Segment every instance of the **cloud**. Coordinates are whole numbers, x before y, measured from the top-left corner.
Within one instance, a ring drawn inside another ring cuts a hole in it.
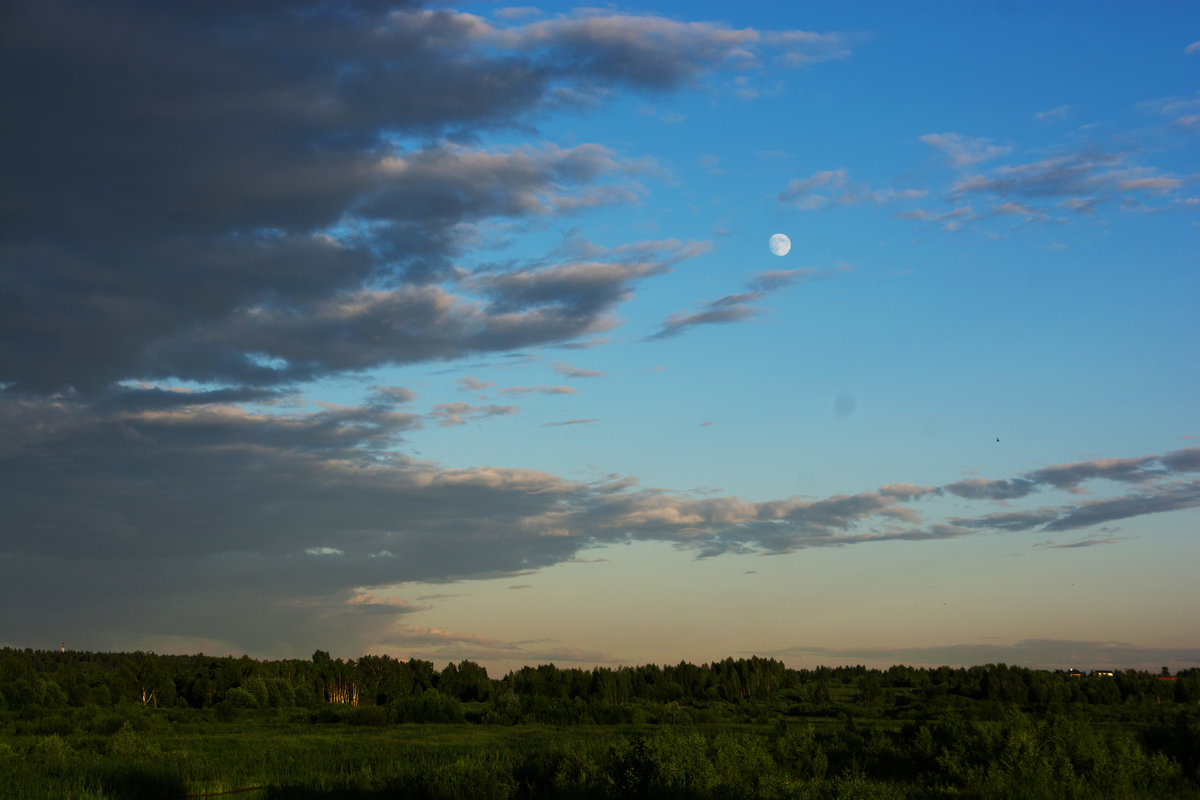
[[[747,70],[769,57],[808,62],[845,56],[847,44],[837,35],[730,29],[715,23],[683,23],[655,16],[593,12],[518,23],[510,12],[492,21],[455,11],[414,8],[411,3],[361,3],[349,8],[306,0],[260,5],[209,3],[151,10],[137,2],[71,0],[15,8],[3,28],[7,198],[0,257],[7,306],[0,318],[0,380],[45,393],[70,388],[92,393],[129,378],[184,379],[260,385],[316,379],[327,374],[539,343],[567,343],[613,325],[588,314],[606,303],[566,304],[574,320],[545,307],[489,316],[480,297],[459,290],[454,262],[478,240],[482,225],[551,218],[603,204],[636,202],[645,165],[593,144],[500,148],[477,145],[479,133],[522,125],[557,103],[604,100],[613,89],[671,91],[723,70]],[[54,65],[85,64],[90,81],[80,82]],[[429,340],[420,325],[398,323],[410,314],[431,320]],[[628,281],[619,281],[611,302],[628,297]]]
[[[686,329],[702,325],[748,321],[761,311],[752,304],[784,288],[826,276],[806,268],[804,269],[767,271],[759,274],[747,284],[748,291],[727,295],[709,302],[698,312],[676,312],[672,314],[649,339],[664,339],[680,334]]]
[[[196,406],[141,402],[136,389],[123,401],[77,394],[48,397],[9,390],[0,392],[0,498],[6,532],[0,564],[0,601],[9,609],[27,608],[28,598],[38,597],[37,613],[13,614],[6,635],[23,641],[48,628],[86,626],[94,640],[81,646],[119,647],[133,624],[141,635],[208,637],[255,653],[287,649],[288,642],[320,640],[359,653],[364,643],[384,641],[375,621],[386,610],[349,599],[395,584],[509,576],[573,559],[595,545],[634,540],[660,540],[707,558],[730,552],[787,553],[819,548],[931,541],[990,532],[1055,533],[1200,506],[1200,447],[1128,459],[1104,459],[1043,467],[1011,478],[957,482],[941,487],[892,482],[875,490],[813,499],[785,498],[754,502],[717,494],[699,497],[640,487],[632,476],[613,475],[587,484],[532,470],[491,467],[455,469],[405,457],[395,446],[428,418],[445,424],[513,413],[512,407],[442,403],[428,417],[395,411],[385,404],[322,407],[315,411],[245,410],[216,397]],[[1118,489],[1077,502],[995,514],[990,504],[1034,491],[1070,490],[1093,485]],[[945,497],[982,506],[975,515],[939,520]],[[38,588],[56,583],[73,586],[70,593],[48,593]]]
[[[462,402],[444,403],[436,405],[430,415],[438,420],[438,424],[444,427],[463,425],[469,420],[476,420],[496,416],[506,416],[515,414],[520,410],[516,407],[495,405],[475,406]]]
[[[1055,108],[1035,113],[1033,118],[1038,121],[1059,121],[1067,118],[1071,109],[1071,105],[1062,105]]]
[[[563,362],[555,362],[550,365],[552,369],[568,378],[603,377],[606,373],[601,371],[574,367]]]
[[[1200,41],[1197,41],[1190,44],[1186,47],[1184,52],[1189,55],[1191,54],[1200,53]]]
[[[1183,179],[1159,172],[1156,168],[1131,164],[1131,153],[1086,150],[1060,154],[1033,162],[996,167],[991,173],[964,177],[951,188],[949,199],[955,202],[974,196],[984,195],[998,198],[1002,201],[992,207],[992,214],[1018,213],[1037,220],[1049,222],[1060,220],[1052,212],[1059,209],[1085,215],[1094,213],[1098,206],[1116,201],[1124,205],[1144,205],[1137,195],[1159,197],[1172,195],[1184,185]]]
[[[872,190],[869,184],[851,181],[845,168],[819,171],[808,177],[789,181],[787,188],[778,195],[779,202],[791,205],[802,211],[818,210],[833,205],[856,205],[866,203],[881,205],[899,200],[919,198],[927,194],[926,190]]]
[[[555,422],[544,423],[541,427],[552,427],[594,423],[599,421],[598,419],[590,418],[581,418]]]
[[[373,392],[369,401],[371,405],[386,406],[405,405],[413,402],[416,396],[412,390],[402,387],[372,386]]]
[[[1050,541],[1039,543],[1034,545],[1034,549],[1077,549],[1116,543],[1127,540],[1128,537],[1122,537],[1109,534],[1097,534],[1069,543],[1061,544]]]
[[[984,138],[970,137],[951,132],[939,134],[926,134],[919,137],[921,141],[942,152],[949,160],[953,167],[961,168],[1005,155],[1013,151],[1010,145],[996,145]]]
[[[538,385],[540,386],[516,387],[510,387],[498,389],[499,393],[513,395],[529,394],[531,393],[552,395],[571,394],[576,394],[577,390],[572,387],[560,385],[554,386]]]

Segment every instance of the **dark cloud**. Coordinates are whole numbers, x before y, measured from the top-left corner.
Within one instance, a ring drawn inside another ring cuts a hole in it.
[[[334,2],[157,4],[132,0],[65,1],[11,6],[0,31],[0,93],[5,105],[0,166],[6,188],[0,203],[0,380],[39,392],[73,388],[93,394],[119,379],[175,378],[257,385],[313,379],[324,374],[572,339],[607,327],[597,317],[628,296],[630,280],[662,271],[665,263],[577,265],[473,283],[491,305],[455,292],[453,262],[473,243],[478,223],[499,219],[537,219],[636,198],[626,179],[645,167],[594,144],[487,149],[474,143],[481,132],[526,126],[564,99],[600,98],[613,87],[670,91],[718,70],[750,68],[765,54],[792,54],[807,61],[845,56],[845,45],[833,34],[764,38],[758,32],[647,16],[595,13],[503,27],[454,11],[417,8],[413,3]]]
[[[1038,485],[1036,481],[1021,478],[1012,480],[998,480],[970,479],[957,482],[941,487],[952,494],[969,499],[1007,500],[1020,498],[1037,491]]]
[[[1195,472],[1200,471],[1200,447],[1193,447],[1172,452],[1161,457],[1161,463],[1173,472]]]

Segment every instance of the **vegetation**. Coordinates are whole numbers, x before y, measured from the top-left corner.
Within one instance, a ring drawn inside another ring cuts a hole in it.
[[[319,650],[310,660],[257,661],[252,658],[0,650],[0,796],[16,798],[182,798],[237,791],[239,798],[797,798],[1200,798],[1200,669],[1169,676],[1134,671],[1086,676],[994,665],[966,669],[894,667],[884,671],[852,667],[793,670],[771,659],[728,659],[714,664],[581,669],[527,667],[495,680],[470,660],[436,670],[430,662],[373,656],[345,662]]]

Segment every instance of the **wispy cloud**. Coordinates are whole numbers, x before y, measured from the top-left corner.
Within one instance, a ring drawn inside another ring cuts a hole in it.
[[[663,339],[678,335],[686,329],[702,325],[748,321],[762,310],[752,304],[784,288],[804,282],[826,277],[813,269],[804,269],[768,271],[759,274],[746,285],[747,291],[728,295],[709,302],[697,312],[677,312],[668,317],[650,339]]]
[[[475,406],[463,402],[437,404],[429,415],[437,420],[438,424],[444,427],[463,425],[470,420],[475,420],[497,416],[506,416],[515,414],[520,410],[516,407],[495,405]]]
[[[580,368],[572,366],[563,362],[555,362],[550,365],[552,369],[562,375],[569,378],[579,378],[602,377],[606,374],[602,371]]]
[[[847,206],[867,203],[882,205],[899,200],[919,198],[927,194],[927,190],[921,189],[894,190],[890,189],[872,189],[868,183],[851,180],[845,167],[832,170],[819,171],[806,178],[790,180],[785,190],[778,195],[779,202],[792,206],[801,211],[813,211],[832,206]]]
[[[1013,148],[1009,145],[997,145],[984,138],[971,137],[951,132],[937,134],[925,134],[920,137],[921,141],[942,152],[954,168],[961,168],[1009,154]]]
[[[572,387],[560,385],[521,386],[508,387],[497,389],[500,393],[508,395],[539,394],[553,395],[576,394],[578,390]]]
[[[1060,121],[1067,118],[1071,109],[1071,105],[1063,105],[1050,109],[1034,113],[1034,119],[1038,121]]]
[[[72,596],[92,597],[97,636],[116,635],[126,604],[150,594],[159,600],[138,617],[144,632],[169,634],[202,629],[232,644],[263,650],[294,635],[347,643],[373,635],[364,609],[340,608],[334,600],[368,586],[508,575],[562,562],[597,544],[636,540],[664,541],[708,558],[731,552],[787,553],[819,548],[926,542],[985,533],[1028,532],[1042,536],[1200,506],[1200,447],[1132,458],[1098,459],[1043,467],[1006,478],[962,480],[937,487],[899,482],[850,495],[752,502],[718,494],[698,497],[643,488],[629,475],[583,483],[532,470],[490,467],[453,469],[409,459],[391,448],[423,418],[376,405],[328,407],[311,413],[252,413],[221,402],[198,407],[145,406],[133,389],[124,402],[64,396],[53,398],[0,391],[0,505],[7,515],[6,556],[0,567],[0,600],[10,606],[53,579],[76,587]],[[440,404],[428,418],[447,425],[516,412],[511,406]],[[78,612],[69,599],[43,595],[37,626],[57,625]],[[1033,511],[994,507],[1040,492],[1047,502]],[[980,508],[945,518],[947,496]],[[10,636],[35,635],[15,616]]]

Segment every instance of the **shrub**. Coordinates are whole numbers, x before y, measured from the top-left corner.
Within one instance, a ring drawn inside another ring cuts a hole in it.
[[[249,709],[258,708],[259,704],[256,696],[247,689],[240,686],[229,689],[226,693],[224,702],[236,709]]]

